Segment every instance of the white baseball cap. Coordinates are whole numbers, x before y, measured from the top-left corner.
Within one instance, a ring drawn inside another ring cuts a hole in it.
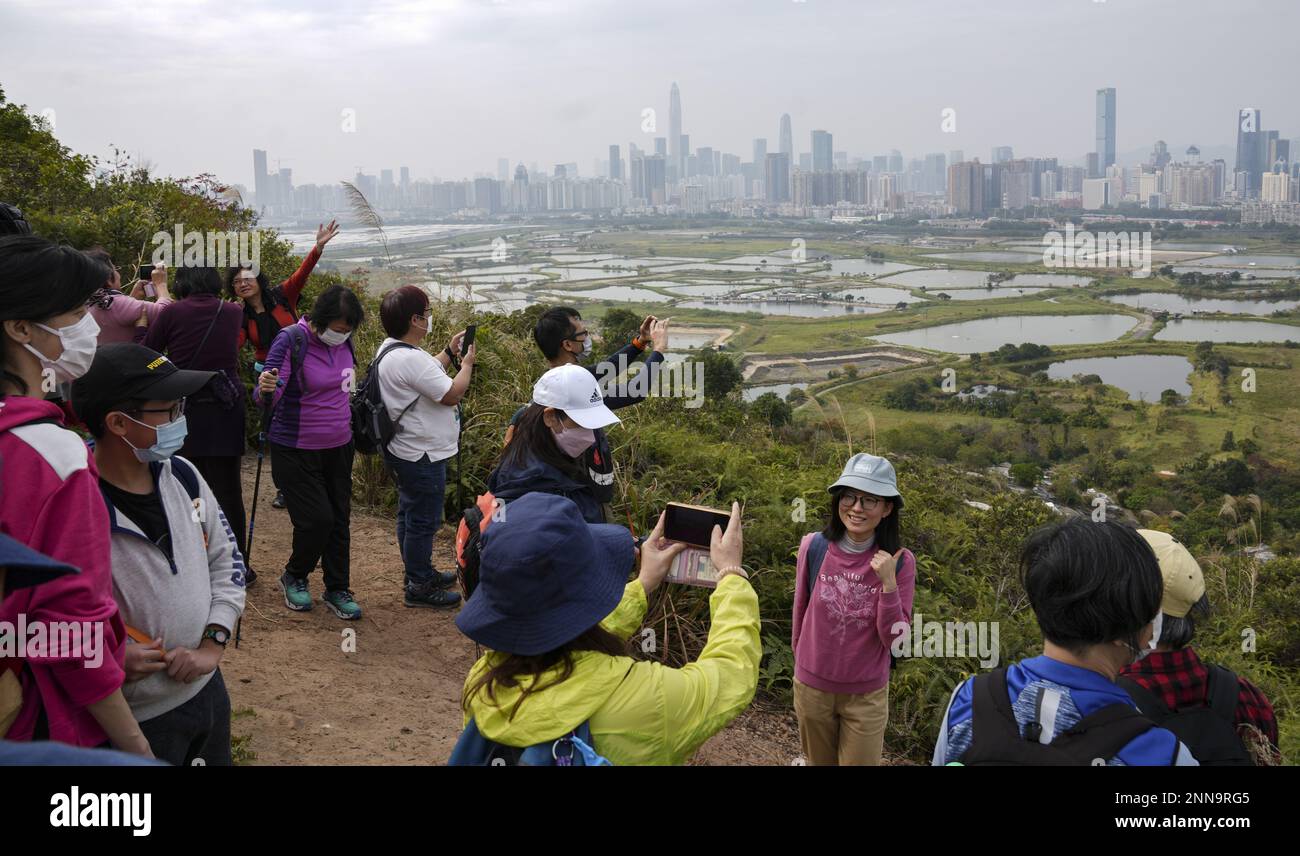
[[[620,422],[619,418],[604,404],[604,397],[599,384],[593,374],[585,368],[574,363],[548,370],[536,383],[533,392],[533,403],[561,410],[582,428],[596,429]]]

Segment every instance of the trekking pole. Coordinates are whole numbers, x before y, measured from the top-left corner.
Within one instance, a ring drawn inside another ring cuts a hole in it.
[[[246,566],[251,565],[251,558],[258,497],[260,489],[260,483],[265,455],[265,449],[271,411],[270,406],[272,396],[268,395],[263,397],[266,404],[258,436],[257,461],[254,490],[250,515],[246,544],[248,554],[245,558]],[[235,638],[235,647],[238,648],[242,635],[242,615],[237,624]]]

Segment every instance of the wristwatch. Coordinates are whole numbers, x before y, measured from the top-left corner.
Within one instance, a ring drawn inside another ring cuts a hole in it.
[[[203,634],[202,639],[211,639],[224,648],[228,644],[230,637],[229,632],[220,628],[207,628]]]

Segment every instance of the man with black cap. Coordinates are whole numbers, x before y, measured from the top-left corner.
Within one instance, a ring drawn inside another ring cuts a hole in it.
[[[245,606],[245,567],[233,533],[212,491],[194,466],[175,454],[186,438],[185,398],[205,386],[213,373],[181,370],[159,353],[131,342],[100,347],[88,372],[72,385],[72,405],[95,439],[95,458],[110,519],[114,593],[132,641],[127,646],[125,696],[157,756],[175,764],[230,765],[229,700],[218,665]]]

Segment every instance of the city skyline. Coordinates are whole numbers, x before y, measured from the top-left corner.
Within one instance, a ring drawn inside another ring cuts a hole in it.
[[[210,9],[210,26],[190,28],[192,16],[157,0],[105,4],[72,18],[48,15],[65,4],[6,0],[0,6],[0,82],[10,99],[56,116],[59,138],[75,150],[104,157],[114,144],[173,176],[213,173],[224,180],[252,185],[247,149],[263,148],[302,182],[338,182],[357,171],[407,164],[416,178],[498,175],[495,161],[588,164],[615,142],[651,149],[654,138],[670,136],[665,87],[678,82],[684,101],[682,134],[716,151],[746,154],[758,136],[779,144],[779,116],[788,112],[795,127],[794,168],[813,128],[833,133],[838,150],[869,157],[896,149],[914,156],[959,149],[974,153],[1010,143],[1017,152],[1076,161],[1093,148],[1095,118],[1087,106],[1098,88],[1115,87],[1121,94],[1117,155],[1147,150],[1155,139],[1207,149],[1234,145],[1220,118],[1246,104],[1260,107],[1285,137],[1300,130],[1300,108],[1289,89],[1294,59],[1277,50],[1252,53],[1249,62],[1207,62],[1205,71],[1179,71],[1178,85],[1149,69],[1156,44],[1176,45],[1183,69],[1224,51],[1220,26],[1230,14],[1294,30],[1300,11],[1243,0],[1232,7],[1210,2],[1003,2],[955,8],[934,2],[857,4],[835,0],[771,3],[662,4],[653,11],[593,0],[414,4],[380,3],[360,14],[333,3],[291,3],[271,11],[240,0]],[[102,44],[138,44],[148,40],[150,51],[132,51],[127,62],[102,62]],[[955,110],[956,133],[940,131],[945,109]],[[655,131],[641,131],[645,108],[656,110]],[[690,9],[692,28],[674,28],[670,21]],[[1074,61],[1061,56],[1061,44],[1085,47]],[[258,38],[241,53],[229,48],[247,42],[250,23]],[[337,63],[340,44],[347,47],[348,63]],[[341,130],[351,109],[354,132]]]

